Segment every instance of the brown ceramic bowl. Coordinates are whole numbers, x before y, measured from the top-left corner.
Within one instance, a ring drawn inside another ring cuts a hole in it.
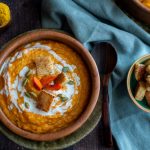
[[[98,99],[100,88],[100,79],[98,70],[95,62],[90,54],[87,49],[84,48],[82,44],[75,39],[68,35],[63,33],[46,29],[38,29],[40,30],[36,30],[29,32],[25,33],[12,40],[5,45],[5,46],[2,50],[0,56],[0,65],[2,64],[5,59],[9,56],[9,54],[22,45],[26,44],[30,42],[41,40],[48,39],[59,41],[60,41],[74,49],[83,59],[87,65],[89,69],[89,71],[91,78],[91,96],[87,105],[85,109],[78,119],[73,123],[69,126],[59,131],[53,133],[37,134],[26,131],[16,126],[6,117],[4,113],[0,109],[0,119],[6,127],[10,129],[13,132],[25,138],[37,141],[50,141],[54,140],[59,139],[68,135],[80,128],[86,121],[89,117],[94,109]]]
[[[150,9],[142,4],[140,1],[141,0],[121,0],[123,1],[117,0],[118,3],[125,9],[134,17],[138,19],[138,20],[143,22],[147,24],[148,25],[150,25]]]

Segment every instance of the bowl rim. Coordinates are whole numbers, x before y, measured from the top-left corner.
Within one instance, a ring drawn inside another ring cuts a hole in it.
[[[64,137],[74,132],[82,126],[87,120],[93,111],[96,105],[99,96],[100,88],[100,78],[98,69],[96,64],[93,58],[87,49],[83,47],[83,45],[78,41],[74,38],[60,31],[48,29],[37,29],[35,30],[29,31],[19,35],[7,43],[1,48],[0,59],[0,65],[2,64],[5,59],[9,56],[9,54],[17,48],[25,44],[35,41],[50,39],[62,42],[71,47],[80,54],[83,60],[84,60],[86,64],[89,68],[89,72],[91,77],[92,86],[92,90],[89,101],[85,109],[77,119],[71,124],[67,127],[63,129],[53,133],[48,133],[40,134],[32,133],[28,131],[26,131],[18,127],[11,122],[3,112],[0,108],[0,119],[6,127],[12,131],[13,132],[25,138],[36,141],[53,141]]]
[[[150,8],[147,7],[138,0],[132,0],[136,5],[144,11],[150,14]]]
[[[149,58],[150,60],[150,54],[147,54],[137,59],[131,66],[128,72],[127,79],[127,87],[128,93],[131,99],[137,107],[146,112],[150,113],[150,110],[142,106],[137,102],[132,93],[130,85],[131,76],[133,72],[134,68],[134,66],[135,64],[141,62],[144,58],[145,60]]]

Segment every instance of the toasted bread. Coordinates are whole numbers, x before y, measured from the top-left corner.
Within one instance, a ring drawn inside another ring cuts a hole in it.
[[[147,65],[145,71],[146,69],[146,73],[149,74],[150,74],[150,65]]]
[[[135,75],[135,77],[137,81],[139,81],[144,77],[145,71],[145,65],[143,64],[135,64],[135,69],[134,67],[135,71],[134,69]]]
[[[41,91],[39,95],[38,94],[37,104],[37,108],[38,108],[46,112],[48,112],[51,104],[53,100],[53,96],[49,94],[44,91]]]
[[[38,57],[34,60],[36,65],[37,74],[38,76],[49,75],[53,69],[54,66],[52,60],[51,62],[51,58],[48,56],[43,57],[45,56],[43,56],[39,57],[41,56]]]
[[[150,84],[146,83],[146,91],[149,91],[150,93]]]
[[[64,73],[60,73],[55,80],[54,79],[55,84],[63,84],[67,82],[68,80],[65,74]]]
[[[144,64],[147,66],[148,65],[150,65],[150,60],[147,60]]]
[[[147,75],[145,78],[146,81],[149,85],[150,83],[150,75]]]
[[[149,106],[150,106],[150,92],[146,92],[145,95],[146,100]]]
[[[135,99],[140,101],[144,98],[146,91],[146,87],[144,82],[140,81],[137,86],[135,94]]]

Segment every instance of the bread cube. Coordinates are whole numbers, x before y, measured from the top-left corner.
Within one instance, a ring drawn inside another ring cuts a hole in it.
[[[53,69],[54,71],[54,66],[52,61],[50,57],[48,56],[41,56],[37,57],[34,61],[35,61],[37,74],[38,76],[49,75],[50,74]]]
[[[150,84],[146,83],[146,91],[149,91],[150,93]]]
[[[58,75],[54,82],[56,83],[54,84],[63,84],[67,82],[68,80],[65,74],[63,73],[62,73]]]
[[[135,75],[135,77],[137,81],[139,81],[144,77],[145,71],[145,65],[143,64],[135,64],[135,69],[134,67],[135,71],[134,69]]]
[[[148,75],[145,77],[146,83],[150,84],[150,75]]]
[[[150,60],[148,60],[143,64],[147,66],[148,65],[150,65]]]
[[[150,74],[150,65],[147,65],[145,69],[147,74]]]
[[[146,92],[145,95],[146,100],[148,105],[150,106],[150,92]]]
[[[41,91],[39,95],[38,94],[37,104],[37,108],[38,108],[46,112],[48,112],[51,104],[53,100],[53,96],[49,94],[44,91]]]
[[[146,91],[146,86],[144,82],[142,81],[140,81],[137,86],[135,94],[135,99],[141,101],[142,101],[145,95]]]

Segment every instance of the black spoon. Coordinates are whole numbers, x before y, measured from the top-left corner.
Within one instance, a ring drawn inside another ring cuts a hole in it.
[[[112,135],[110,127],[109,109],[109,101],[108,88],[109,80],[110,76],[116,65],[117,61],[117,56],[116,51],[111,44],[104,42],[96,44],[96,45],[94,49],[91,53],[95,60],[99,69],[100,75],[102,76],[101,80],[102,94],[102,119],[103,127],[104,141],[107,147],[112,147],[113,145]]]

